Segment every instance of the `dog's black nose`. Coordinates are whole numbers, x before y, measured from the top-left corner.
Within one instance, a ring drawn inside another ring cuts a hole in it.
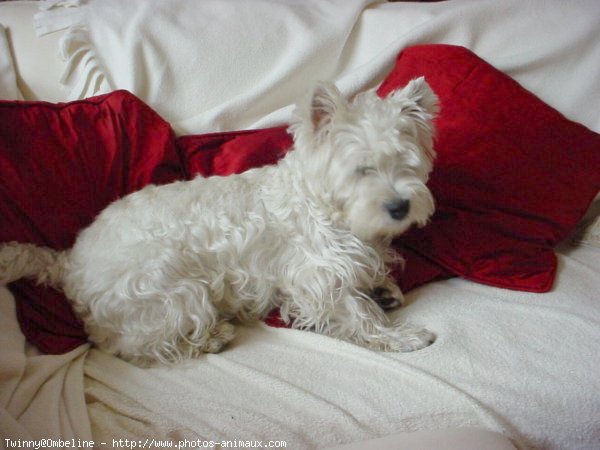
[[[409,211],[410,207],[410,201],[403,199],[397,199],[399,200],[389,201],[385,206],[393,220],[401,220],[406,217]]]

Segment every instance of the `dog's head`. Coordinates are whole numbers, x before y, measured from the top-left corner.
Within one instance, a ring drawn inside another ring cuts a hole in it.
[[[333,210],[355,235],[366,241],[400,234],[413,224],[424,225],[434,210],[434,200],[426,184],[434,160],[432,121],[437,111],[437,97],[422,77],[409,82],[403,89],[398,89],[382,99],[372,90],[359,94],[351,101],[347,101],[333,84],[318,84],[309,104],[297,109],[297,120],[290,129],[294,136],[296,150],[302,163],[302,174],[314,193],[332,206]]]

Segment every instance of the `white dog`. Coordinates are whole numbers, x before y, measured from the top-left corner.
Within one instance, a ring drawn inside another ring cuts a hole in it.
[[[295,328],[306,329],[382,351],[413,351],[429,345],[435,337],[427,330],[390,322],[376,301],[389,305],[402,303],[402,293],[388,274],[386,264],[396,257],[390,247],[391,238],[414,224],[424,225],[434,210],[434,200],[426,185],[434,157],[432,119],[437,109],[437,98],[422,77],[382,99],[372,90],[358,95],[349,103],[331,83],[317,86],[308,105],[297,108],[297,116],[290,128],[296,145],[276,166],[269,166],[226,177],[197,178],[161,186],[150,186],[110,204],[87,229],[81,232],[73,248],[62,253],[28,244],[9,243],[0,247],[0,282],[7,283],[26,276],[62,289],[83,321],[91,340],[101,349],[137,363],[178,361],[205,352],[219,352],[234,336],[233,319],[246,321],[264,318],[273,308],[279,308],[283,319]]]

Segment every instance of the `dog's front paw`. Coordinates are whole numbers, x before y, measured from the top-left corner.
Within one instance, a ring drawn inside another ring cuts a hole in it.
[[[410,328],[405,326],[397,329],[392,328],[384,330],[380,335],[376,337],[373,343],[376,349],[384,351],[395,352],[409,352],[419,350],[432,344],[436,338],[435,334],[424,328]]]

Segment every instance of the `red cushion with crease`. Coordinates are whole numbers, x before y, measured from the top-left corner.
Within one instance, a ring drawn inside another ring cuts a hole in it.
[[[529,92],[512,79],[463,47],[439,44],[415,46],[400,52],[395,67],[377,91],[382,95],[418,76],[424,76],[441,99],[441,112],[436,122],[438,131],[436,142],[437,159],[429,184],[437,202],[437,210],[429,225],[421,229],[413,229],[399,239],[401,244],[455,275],[478,282],[500,287],[535,292],[545,292],[552,288],[557,264],[553,247],[566,238],[581,218],[600,189],[600,136],[581,125],[570,120]]]
[[[125,91],[117,91],[110,94],[64,104],[0,101],[0,230],[0,242],[15,240],[64,249],[71,246],[80,230],[89,224],[100,211],[112,201],[149,183],[162,183],[183,177],[173,134],[169,125],[136,97]],[[86,335],[64,296],[55,291],[24,280],[11,285],[15,294],[18,320],[27,339],[43,351],[50,353],[63,353],[87,341]]]

